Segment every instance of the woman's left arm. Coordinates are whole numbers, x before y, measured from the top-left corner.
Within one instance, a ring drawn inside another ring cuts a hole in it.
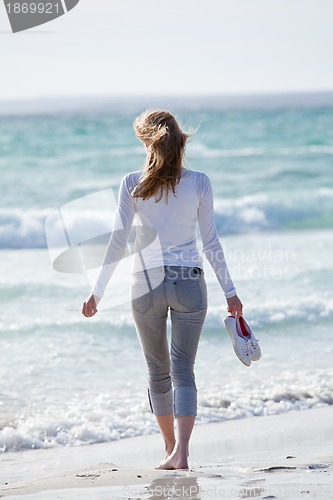
[[[229,313],[236,316],[242,316],[242,304],[238,296],[228,269],[223,249],[217,235],[214,216],[214,209],[212,188],[208,175],[201,174],[200,196],[198,212],[198,220],[203,246],[203,251],[207,259],[211,265],[214,271],[227,300]]]

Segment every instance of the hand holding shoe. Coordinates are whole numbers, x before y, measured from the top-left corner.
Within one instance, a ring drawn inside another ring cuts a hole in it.
[[[238,317],[242,316],[243,312],[242,313],[243,306],[240,300],[237,295],[231,297],[226,299],[227,301],[228,306],[227,311],[233,316]]]

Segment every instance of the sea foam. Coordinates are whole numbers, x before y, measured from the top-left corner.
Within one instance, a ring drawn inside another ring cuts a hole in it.
[[[157,425],[148,408],[148,402],[135,402],[114,406],[109,394],[100,394],[89,400],[80,399],[74,396],[66,406],[59,409],[36,410],[11,421],[2,423],[0,430],[0,451],[5,452],[36,448],[47,448],[61,446],[72,446],[113,441],[114,440],[157,432]],[[296,410],[304,410],[333,404],[333,369],[308,371],[286,371],[277,376],[273,375],[255,382],[246,378],[234,379],[232,383],[221,384],[210,389],[206,386],[204,391],[199,392],[198,422],[205,423],[256,416],[278,414]]]

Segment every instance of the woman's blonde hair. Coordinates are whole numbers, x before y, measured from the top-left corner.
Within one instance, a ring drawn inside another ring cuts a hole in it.
[[[156,202],[160,201],[165,191],[167,200],[169,189],[175,194],[175,189],[181,178],[181,172],[186,142],[188,138],[191,134],[182,131],[176,119],[170,112],[162,110],[156,110],[154,111],[146,111],[136,118],[133,125],[136,135],[147,147],[147,157],[144,171],[133,193],[133,197],[139,197],[146,200],[155,195]]]

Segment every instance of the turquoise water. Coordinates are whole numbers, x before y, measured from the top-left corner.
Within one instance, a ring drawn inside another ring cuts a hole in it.
[[[220,234],[251,231],[255,229],[307,228],[332,227],[333,201],[332,191],[333,119],[331,109],[287,110],[270,111],[204,112],[181,113],[182,122],[194,128],[199,127],[188,146],[188,160],[192,168],[205,171],[212,177],[216,196],[217,224]],[[0,160],[2,189],[0,225],[0,244],[2,248],[14,247],[21,248],[46,246],[44,227],[45,216],[53,208],[93,192],[109,187],[117,188],[120,179],[126,172],[140,168],[144,162],[144,150],[135,138],[132,128],[133,115],[118,115],[112,116],[58,116],[0,117]]]
[[[0,214],[0,289],[2,308],[0,314],[0,348],[2,355],[0,370],[0,447],[4,452],[27,448],[87,444],[157,431],[146,400],[145,368],[128,307],[128,275],[126,265],[116,273],[96,317],[89,321],[80,314],[81,306],[89,291],[89,278],[84,274],[58,273],[52,267],[45,232],[45,220],[54,210],[76,200],[84,199],[71,213],[71,230],[75,231],[85,219],[102,234],[110,225],[106,206],[85,206],[85,196],[111,188],[116,197],[120,180],[125,173],[141,168],[144,163],[144,149],[134,136],[132,125],[135,113],[107,113],[36,115],[0,117],[0,161],[1,183]],[[198,422],[206,422],[288,411],[333,403],[331,322],[333,318],[332,280],[333,220],[333,108],[261,109],[254,110],[184,111],[178,113],[184,127],[198,128],[187,147],[187,165],[211,175],[215,197],[216,224],[239,295],[244,304],[245,314],[261,343],[264,358],[247,369],[236,359],[223,324],[226,304],[212,271],[206,266],[210,305],[197,361],[197,381],[199,392]]]

